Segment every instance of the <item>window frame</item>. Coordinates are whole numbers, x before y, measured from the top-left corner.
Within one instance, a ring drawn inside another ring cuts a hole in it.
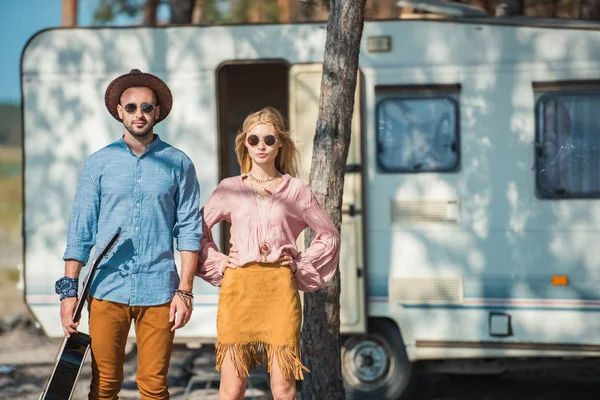
[[[585,96],[596,95],[600,98],[600,81],[568,81],[546,82],[533,82],[534,97],[535,139],[533,153],[535,164],[535,194],[538,199],[543,200],[570,200],[593,199],[600,198],[600,186],[595,192],[570,194],[566,191],[563,193],[552,192],[544,188],[541,182],[540,175],[542,167],[540,160],[543,155],[543,150],[544,136],[543,131],[544,125],[543,120],[543,104],[549,100],[558,100],[564,96]]]
[[[377,171],[383,174],[412,174],[435,173],[456,173],[460,171],[462,158],[461,149],[460,114],[460,103],[459,98],[462,87],[458,84],[450,84],[448,85],[416,85],[394,86],[375,86],[375,93],[376,102],[375,111],[375,152]],[[450,166],[446,168],[423,169],[405,168],[391,168],[382,162],[380,156],[381,144],[379,130],[379,115],[381,106],[387,101],[392,100],[398,100],[402,101],[411,100],[429,100],[427,99],[446,100],[453,104],[455,121],[454,126],[455,131],[454,142],[456,149],[456,161]]]

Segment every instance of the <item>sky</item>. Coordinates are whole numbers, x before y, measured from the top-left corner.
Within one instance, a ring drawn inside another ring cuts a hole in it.
[[[20,59],[22,51],[28,41],[35,33],[47,28],[61,26],[61,14],[62,0],[0,0],[0,34],[3,39],[0,43],[0,103],[7,103],[20,104],[21,99],[20,88]],[[78,21],[79,26],[93,26],[93,14],[99,0],[79,0]],[[129,25],[138,23],[124,16],[120,16],[110,25]],[[158,18],[164,18],[165,10],[160,10]]]

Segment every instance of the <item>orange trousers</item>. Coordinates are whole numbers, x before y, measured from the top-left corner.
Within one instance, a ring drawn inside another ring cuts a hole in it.
[[[123,368],[127,338],[132,321],[134,321],[138,358],[136,381],[142,400],[162,400],[169,399],[167,376],[173,345],[174,334],[171,330],[173,323],[169,321],[170,303],[156,306],[130,306],[90,297],[88,302],[89,306],[89,328],[91,340],[92,368],[92,377],[89,395],[89,400],[117,400],[124,377]]]

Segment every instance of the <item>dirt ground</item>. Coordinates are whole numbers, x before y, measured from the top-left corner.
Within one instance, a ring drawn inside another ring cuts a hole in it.
[[[508,372],[500,376],[461,376],[438,374],[419,374],[406,400],[595,400],[600,398],[600,363],[583,366],[554,369],[536,369]],[[0,337],[0,399],[37,400],[53,365],[60,341],[47,339],[29,318],[22,317],[3,320]],[[218,376],[214,371],[214,351],[211,347],[204,350],[191,350],[184,347],[176,347],[173,353],[169,374],[171,399],[207,400],[218,399]],[[120,397],[124,400],[140,399],[135,382],[136,357],[134,349],[129,355],[125,365],[125,379]],[[259,371],[251,376],[251,384],[245,399],[272,400],[264,371]],[[76,388],[74,399],[85,399],[90,378],[90,361],[88,356],[84,370]],[[196,380],[186,396],[186,389],[193,375]]]
[[[13,327],[5,327],[4,332],[0,337],[0,399],[37,400],[53,366],[60,344],[60,340],[46,338],[29,319],[24,318],[12,321]],[[172,399],[218,399],[218,376],[214,372],[214,350],[210,349],[200,352],[177,346],[173,352],[168,379]],[[136,362],[135,347],[127,356],[125,366],[125,378],[120,395],[121,400],[139,399],[135,378]],[[248,398],[255,396],[257,400],[273,399],[268,392],[268,386],[261,376],[258,374],[252,377],[251,386],[247,392]],[[90,357],[88,356],[74,394],[73,399],[86,399],[91,375]],[[198,381],[194,382],[186,396],[184,396],[192,371],[196,372]]]

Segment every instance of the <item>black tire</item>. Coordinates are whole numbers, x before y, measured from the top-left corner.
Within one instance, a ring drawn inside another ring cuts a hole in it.
[[[413,367],[408,359],[401,334],[396,324],[388,319],[369,319],[369,333],[364,335],[356,335],[348,337],[345,341],[342,348],[342,370],[347,400],[397,400],[407,393],[412,379]]]

